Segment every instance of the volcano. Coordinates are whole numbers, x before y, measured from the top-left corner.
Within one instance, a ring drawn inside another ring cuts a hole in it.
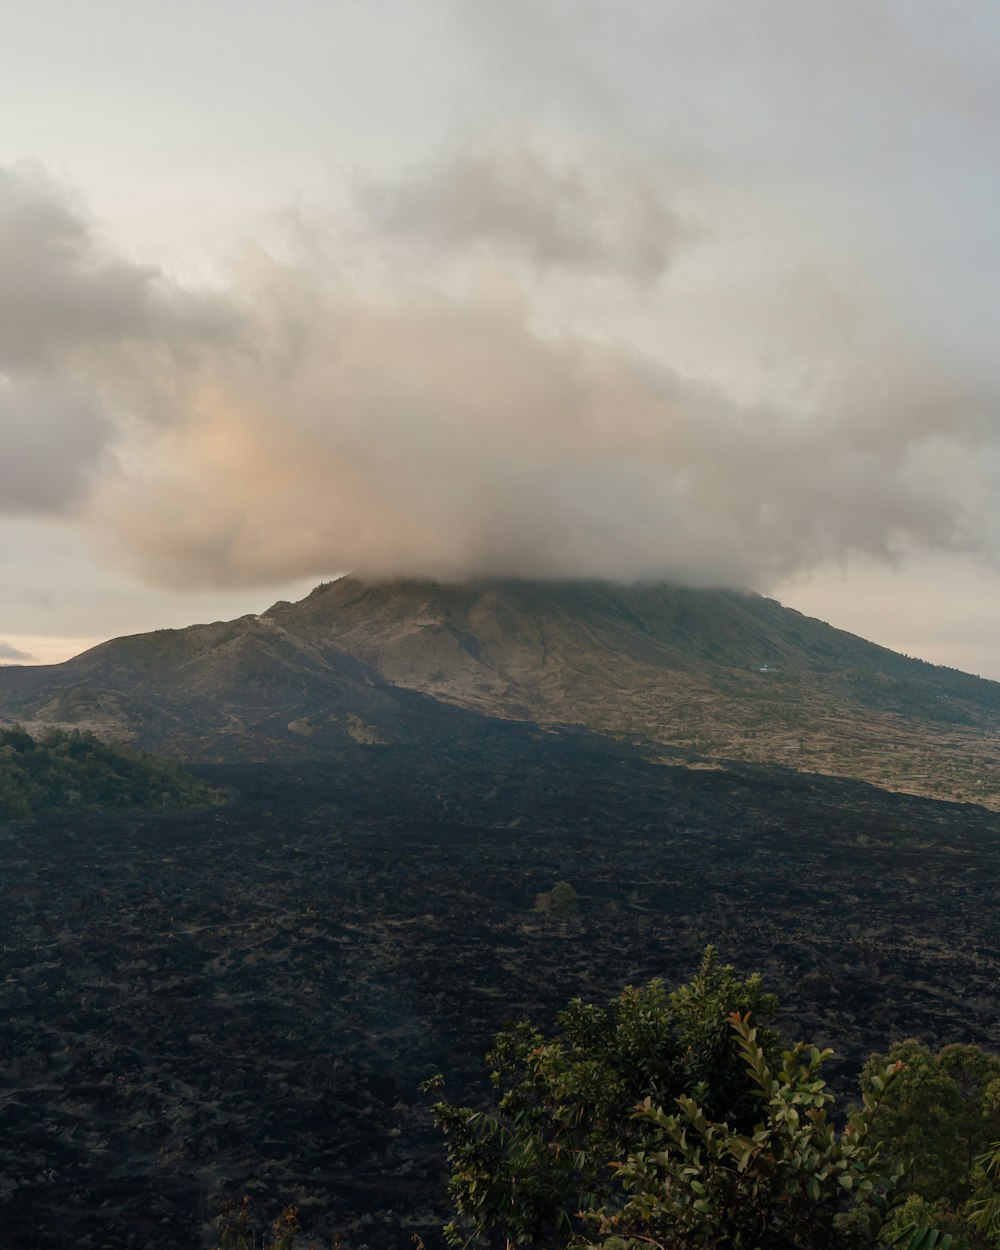
[[[695,767],[718,766],[729,758],[867,780],[891,789],[1000,807],[996,728],[1000,719],[1000,684],[903,656],[750,592],[588,581],[480,580],[455,585],[417,580],[368,581],[352,576],[322,585],[298,603],[279,602],[257,616],[113,639],[59,666],[0,668],[0,717],[36,728],[46,724],[79,725],[191,761],[252,761],[328,754],[347,742],[383,747],[435,732],[462,733],[471,716],[530,721],[540,726],[581,725],[599,733],[636,736],[680,753]]]

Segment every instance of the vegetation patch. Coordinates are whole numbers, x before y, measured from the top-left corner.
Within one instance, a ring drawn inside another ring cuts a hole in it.
[[[18,726],[0,732],[0,821],[26,820],[53,813],[90,812],[106,809],[171,810],[220,802],[221,793],[184,772],[176,763],[119,745],[105,743],[89,732],[52,729],[36,738]]]
[[[860,1102],[840,1116],[821,1070],[833,1052],[801,1041],[786,1049],[769,1022],[778,1004],[755,975],[742,982],[709,946],[693,980],[670,994],[660,979],[625,991],[605,1009],[573,999],[559,1017],[553,1037],[524,1022],[499,1032],[487,1057],[496,1098],[486,1111],[438,1100],[433,1114],[448,1143],[454,1216],[444,1229],[448,1245],[464,1249],[518,1246],[592,1250],[917,1250],[994,1250],[1000,1243],[1000,1058],[974,1045],[951,1045],[934,1054],[915,1040],[895,1044],[887,1055],[872,1055],[861,1074]],[[444,1085],[440,1075],[426,1084],[434,1092]]]
[[[536,910],[553,916],[560,919],[577,918],[580,914],[580,906],[579,897],[573,887],[568,882],[559,881],[550,892],[539,893],[536,897]]]

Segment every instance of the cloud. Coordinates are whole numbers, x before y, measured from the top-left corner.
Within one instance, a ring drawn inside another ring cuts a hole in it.
[[[50,379],[7,380],[0,380],[0,515],[59,514],[70,510],[85,498],[99,469],[105,464],[114,427],[108,417],[95,405],[93,398],[73,385]]]
[[[355,569],[373,574],[652,577],[766,588],[799,572],[860,554],[893,560],[927,549],[986,552],[994,545],[997,379],[932,348],[892,299],[879,297],[837,256],[815,251],[810,270],[776,262],[764,297],[758,292],[762,261],[780,231],[752,236],[743,250],[717,235],[693,270],[670,208],[625,166],[613,187],[603,159],[558,165],[521,149],[491,157],[462,150],[398,185],[365,221],[302,230],[303,252],[280,261],[250,247],[224,290],[208,296],[110,254],[73,198],[35,175],[7,174],[0,183],[0,436],[0,511],[10,514],[75,513],[142,579],[169,587],[240,587]],[[759,338],[768,376],[806,377],[808,384],[742,388],[712,366],[693,369],[678,343],[700,300],[710,348],[728,315],[733,343]],[[657,297],[673,335],[650,324],[652,291],[633,280],[661,274]],[[492,263],[478,264],[482,250],[517,254],[516,275]],[[428,256],[407,245],[408,232],[431,241]],[[594,310],[620,333],[596,332]]]
[[[0,661],[32,661],[35,657],[0,639]]]
[[[862,552],[890,559],[922,547],[962,548],[975,543],[973,506],[984,487],[978,462],[988,429],[977,416],[979,398],[900,347],[879,343],[840,380],[829,381],[819,414],[744,406],[720,390],[616,344],[539,333],[515,307],[429,292],[397,302],[321,291],[322,275],[289,271],[260,260],[269,273],[262,283],[295,332],[268,321],[256,349],[218,360],[188,422],[169,431],[104,501],[106,519],[140,569],[172,586],[250,583],[348,568],[379,574],[669,577],[691,582],[765,586],[819,562]],[[266,344],[292,340],[295,353],[267,351]]]
[[[586,165],[559,161],[521,146],[463,148],[421,166],[407,177],[393,183],[369,184],[361,192],[361,202],[380,227],[410,239],[422,239],[447,251],[481,245],[522,258],[531,266],[575,269],[589,273],[616,274],[644,285],[658,280],[690,233],[672,208],[654,178],[626,165],[592,161]]]
[[[152,271],[105,255],[83,210],[36,167],[23,167],[0,171],[0,336],[0,368],[15,369],[43,365],[59,352],[85,343],[118,341],[148,335]]]
[[[175,418],[172,405],[180,396],[180,382],[203,348],[221,343],[230,333],[239,315],[232,302],[179,288],[154,268],[118,258],[102,242],[83,205],[36,166],[22,165],[0,171],[0,515],[64,514],[79,506],[101,474],[114,470],[114,448],[125,424]]]
[[[181,345],[226,334],[235,310],[202,293],[186,291],[171,283],[159,269],[117,257],[104,243],[82,204],[65,188],[55,183],[37,166],[20,165],[0,171],[0,370],[42,369],[77,361],[85,351],[117,351],[134,342]]]

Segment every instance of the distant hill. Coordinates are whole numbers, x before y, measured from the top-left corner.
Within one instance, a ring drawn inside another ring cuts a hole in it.
[[[468,713],[551,724],[576,722],[603,732],[641,735],[687,753],[694,764],[726,758],[779,763],[799,769],[857,777],[897,789],[1000,806],[999,684],[897,654],[755,594],[655,584],[628,586],[600,582],[491,580],[452,585],[421,581],[367,582],[350,576],[319,587],[305,599],[237,620],[116,639],[59,666],[0,669],[0,717],[128,733],[138,744],[196,760],[257,759],[323,755],[350,741],[382,745],[412,739],[432,724],[460,733]]]
[[[54,813],[91,812],[116,809],[145,810],[177,809],[217,802],[219,792],[183,772],[175,763],[105,743],[88,733],[51,729],[37,739],[18,727],[0,731],[0,822],[30,819]]]

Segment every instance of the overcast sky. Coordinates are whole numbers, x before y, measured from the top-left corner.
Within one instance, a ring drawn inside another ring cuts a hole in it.
[[[0,0],[0,662],[60,660],[105,637],[257,611],[351,568],[374,574],[653,577],[751,587],[899,650],[999,678],[1000,322],[995,276],[1000,268],[1000,10],[987,0],[414,0],[89,0]]]

